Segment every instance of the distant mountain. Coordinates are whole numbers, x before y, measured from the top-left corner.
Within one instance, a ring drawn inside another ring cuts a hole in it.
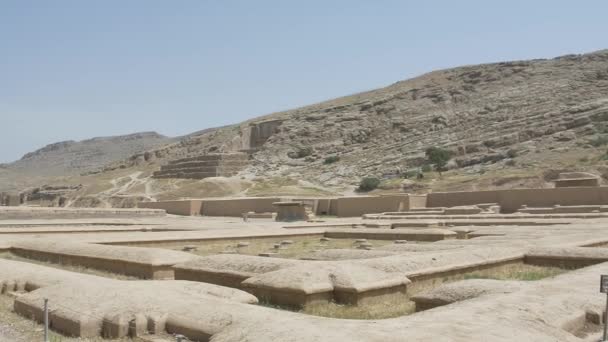
[[[30,175],[50,176],[79,174],[88,171],[94,170],[110,162],[126,158],[134,154],[172,142],[173,139],[154,132],[142,132],[127,135],[104,137],[98,137],[81,141],[64,141],[51,144],[32,152],[25,154],[20,160],[3,165],[6,169]]]

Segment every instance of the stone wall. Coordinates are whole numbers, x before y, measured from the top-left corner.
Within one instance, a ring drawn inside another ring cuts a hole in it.
[[[298,197],[291,200],[296,201],[302,202],[310,208],[315,215],[331,215],[336,216],[336,198],[300,198]]]
[[[394,211],[401,211],[408,210],[409,207],[408,194],[402,195],[380,196],[365,196],[343,197],[336,199],[336,216],[343,217],[355,217],[370,213],[376,213]]]
[[[465,205],[471,205],[483,203],[496,203],[501,206],[501,211],[507,213],[515,212],[523,205],[530,207],[551,207],[555,205],[566,205],[570,206],[579,205],[595,205],[608,204],[608,187],[564,187],[562,188],[527,189],[492,190],[488,191],[454,192],[438,192],[428,194],[428,201],[427,205],[430,207],[451,207]]]
[[[297,197],[291,198],[263,197],[217,199],[190,199],[171,201],[149,202],[142,202],[138,204],[138,208],[150,208],[165,209],[169,214],[184,215],[225,216],[234,216],[239,217],[248,212],[264,213],[269,212],[276,212],[276,208],[272,204],[273,202],[288,201],[298,201],[303,203],[316,215],[327,215],[343,217],[356,217],[364,214],[401,211],[407,211],[411,208],[425,208],[427,199],[425,195],[405,195],[371,196],[359,196],[335,198],[303,198]]]
[[[160,209],[164,209],[168,214],[188,216],[198,216],[202,214],[203,206],[203,201],[195,199],[190,199],[188,200],[162,201],[160,202],[142,202],[138,203],[138,208]]]
[[[277,197],[269,198],[263,198],[243,198],[225,199],[203,200],[203,207],[202,211],[204,216],[236,216],[240,217],[243,213],[252,212],[260,213],[267,212],[275,212],[276,210],[272,203],[281,201],[281,199]]]
[[[427,208],[427,195],[409,195],[409,209]]]

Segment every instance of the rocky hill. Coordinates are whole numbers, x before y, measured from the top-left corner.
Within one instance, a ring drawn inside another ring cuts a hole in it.
[[[106,137],[98,137],[81,141],[64,141],[50,144],[33,152],[27,153],[19,160],[9,164],[5,164],[4,168],[8,170],[29,175],[44,176],[50,176],[78,174],[97,169],[108,163],[126,158],[134,154],[171,142],[172,139],[154,132],[143,132],[126,135]]]
[[[275,119],[283,120],[278,132],[269,138],[260,150],[253,155],[253,161],[248,171],[257,176],[300,174],[311,180],[327,185],[349,183],[365,175],[386,175],[424,165],[424,149],[430,146],[441,146],[454,151],[456,166],[462,168],[481,164],[492,163],[533,152],[538,148],[567,144],[584,145],[595,139],[601,139],[608,129],[608,49],[588,54],[562,56],[555,59],[508,62],[462,67],[433,72],[380,89],[289,111],[277,113],[186,139],[150,152],[150,163],[164,163],[168,160],[233,149],[231,143],[252,123]],[[340,162],[327,165],[323,162],[327,156],[340,156]],[[127,161],[119,165],[134,166]]]
[[[170,198],[186,196],[283,194],[298,193],[315,194],[348,193],[364,176],[376,176],[383,180],[381,187],[389,191],[401,191],[403,177],[426,164],[424,150],[433,145],[451,150],[454,156],[449,165],[452,170],[440,179],[431,173],[417,184],[406,183],[406,190],[419,189],[459,189],[546,185],[556,170],[586,170],[608,175],[605,164],[608,135],[608,49],[587,54],[526,61],[505,62],[461,67],[433,72],[383,88],[253,119],[236,125],[198,132],[169,143],[152,147],[123,159],[117,158],[81,182],[95,184],[109,177],[126,177],[127,184],[138,171],[134,187],[120,187],[120,194],[142,195],[151,198]],[[168,161],[211,153],[222,153],[244,151],[251,155],[250,163],[236,176],[225,179],[182,180],[152,179],[150,175]],[[257,140],[252,139],[252,132],[263,131],[267,122],[273,122],[272,132]],[[70,143],[51,148],[70,149]]]

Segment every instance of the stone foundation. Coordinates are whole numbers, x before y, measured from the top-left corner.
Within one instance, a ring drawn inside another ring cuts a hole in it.
[[[100,245],[73,243],[24,242],[14,244],[10,249],[13,253],[22,257],[54,263],[69,265],[75,265],[137,277],[143,279],[174,279],[173,265],[182,262],[192,259],[193,255],[187,253],[157,249]]]
[[[0,220],[17,219],[54,219],[73,218],[120,218],[159,217],[167,215],[165,210],[157,209],[132,209],[78,208],[58,208],[36,207],[0,207]]]

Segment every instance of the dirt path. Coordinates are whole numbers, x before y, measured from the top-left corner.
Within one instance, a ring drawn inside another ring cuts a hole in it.
[[[100,193],[102,195],[110,196],[119,194],[125,192],[130,188],[137,185],[145,183],[146,179],[139,179],[139,176],[144,172],[140,171],[137,171],[125,177],[122,177],[111,180],[112,188],[111,188]],[[130,180],[122,185],[118,185],[118,181],[128,177]]]

